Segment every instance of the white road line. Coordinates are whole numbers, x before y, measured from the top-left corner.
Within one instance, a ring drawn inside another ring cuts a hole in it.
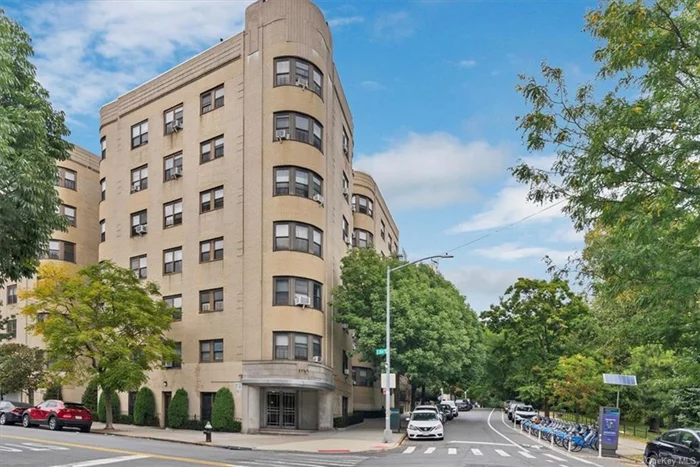
[[[510,454],[500,449],[495,449],[495,450],[500,456],[505,457],[510,457]]]
[[[31,451],[50,451],[50,449],[42,447],[38,447],[26,446],[16,444],[6,443],[6,446],[12,446],[17,448],[24,449]]]
[[[35,443],[26,442],[21,444],[28,447],[45,448],[51,450],[69,450],[69,448],[61,446],[50,445]]]
[[[522,451],[520,451],[520,454],[527,458],[532,459],[533,459],[535,458],[536,457],[526,452]]]
[[[560,467],[569,467],[565,464],[560,464]]]
[[[553,459],[557,461],[563,462],[565,460],[561,458],[551,454],[545,453],[544,455]]]
[[[0,446],[0,452],[23,452],[19,449],[13,448],[5,446]]]
[[[55,467],[91,467],[105,465],[122,462],[125,462],[147,458],[150,457],[147,455],[133,455],[129,456],[125,456],[93,460],[75,463],[52,466]]]
[[[488,426],[496,433],[507,441],[513,446],[520,448],[524,451],[527,452],[527,450],[523,448],[518,444],[513,441],[509,438],[494,428],[490,421],[495,409],[492,409],[487,419]]]
[[[473,448],[471,450],[474,455],[479,456],[483,456],[483,454],[479,449]]]
[[[501,443],[488,442],[474,441],[450,441],[447,443],[452,444],[472,444],[483,445],[498,446],[509,447],[513,446],[511,444]]]
[[[457,449],[455,448],[448,448],[448,455],[456,455],[457,453]]]
[[[431,454],[437,449],[434,447],[429,447],[429,449],[428,447],[424,453],[425,454]]]
[[[407,448],[406,449],[403,453],[405,454],[409,454],[415,451],[415,446],[411,446]]]
[[[319,467],[319,464],[312,460],[308,460],[308,462],[315,462],[312,464],[301,462],[293,462],[285,460],[277,460],[265,459],[260,461],[265,463],[261,465],[272,466],[276,466],[285,467],[289,466],[310,467]],[[324,463],[323,465],[345,465],[347,464],[328,464]],[[323,461],[317,461],[320,462],[325,462]]]

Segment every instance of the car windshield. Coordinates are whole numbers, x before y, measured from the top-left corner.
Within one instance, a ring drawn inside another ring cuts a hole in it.
[[[413,412],[411,420],[418,421],[433,421],[437,419],[436,414],[433,412],[426,411],[422,412]]]
[[[31,408],[34,407],[30,404],[22,402],[9,402],[16,408]]]
[[[534,410],[535,409],[531,406],[520,406],[518,409],[518,410],[528,412],[533,412]]]
[[[63,404],[66,408],[75,409],[85,409],[85,408],[82,404],[76,403],[67,402]]]

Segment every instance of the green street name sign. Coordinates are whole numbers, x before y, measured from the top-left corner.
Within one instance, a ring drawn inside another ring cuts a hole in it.
[[[375,354],[378,356],[383,356],[387,354],[386,348],[375,349]]]

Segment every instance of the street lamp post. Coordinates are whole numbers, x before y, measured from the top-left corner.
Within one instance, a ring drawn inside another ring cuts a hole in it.
[[[392,435],[390,423],[391,411],[391,362],[390,357],[391,333],[390,328],[391,322],[390,287],[391,273],[405,267],[431,259],[446,259],[453,258],[453,255],[443,254],[441,255],[435,255],[419,259],[412,262],[403,264],[394,268],[387,266],[386,281],[386,382],[385,405],[385,420],[384,443],[388,443],[392,442]]]

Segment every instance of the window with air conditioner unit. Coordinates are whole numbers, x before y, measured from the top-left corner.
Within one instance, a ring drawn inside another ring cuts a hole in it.
[[[311,299],[308,295],[296,294],[295,297],[295,306],[300,306],[304,307],[312,305],[311,304]]]
[[[183,172],[182,173],[183,159],[182,152],[181,152],[165,157],[164,159],[164,181],[169,181],[181,177]]]
[[[310,62],[300,58],[294,57],[281,57],[276,59],[274,64],[275,76],[274,86],[294,85],[303,87],[305,89],[309,89],[322,98],[323,76],[319,68]]]
[[[315,194],[312,199],[318,203],[322,206],[324,205],[324,198],[323,196],[319,194]]]
[[[215,288],[217,289],[212,289],[200,291],[199,302],[200,300],[200,312],[222,311],[224,308],[224,293],[223,288]]]
[[[168,110],[164,113],[165,127],[165,135],[171,134],[178,131],[183,128],[183,105],[181,104]]]
[[[322,311],[322,285],[318,282],[308,279],[296,277],[280,277],[278,276],[273,278],[273,306],[305,306]],[[309,297],[309,304],[304,304],[308,301],[304,298],[300,298],[300,296]]]
[[[312,361],[320,364],[322,360],[321,347],[321,337],[316,335],[297,332],[280,331],[282,332],[273,332],[273,359],[278,360],[301,360]]]
[[[148,222],[147,215],[147,210],[144,210],[131,214],[131,236],[143,235],[147,233],[147,229],[146,227]]]
[[[148,188],[148,165],[144,165],[131,170],[131,193],[137,192]]]

